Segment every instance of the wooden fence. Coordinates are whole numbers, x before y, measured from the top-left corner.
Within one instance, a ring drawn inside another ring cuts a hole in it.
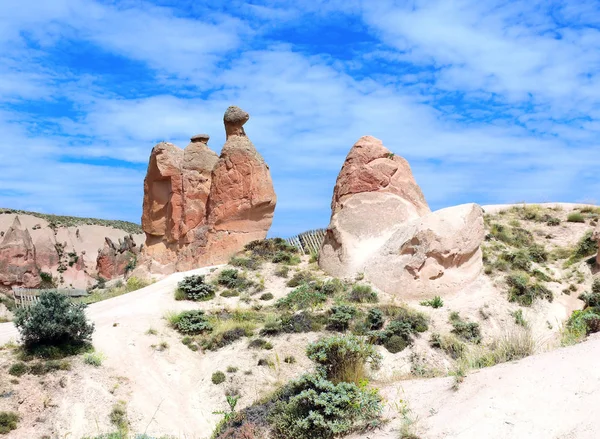
[[[303,254],[307,254],[318,253],[325,236],[326,230],[324,229],[317,229],[305,232],[287,239],[287,242],[292,245],[299,249]]]
[[[17,307],[23,308],[24,307],[28,307],[38,302],[41,293],[47,291],[53,291],[71,297],[79,297],[88,296],[88,291],[81,289],[35,289],[13,288],[13,296]]]

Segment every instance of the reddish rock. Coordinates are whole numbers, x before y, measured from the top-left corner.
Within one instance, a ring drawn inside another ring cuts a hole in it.
[[[34,241],[36,260],[37,264],[42,271],[49,271],[58,266],[60,262],[60,258],[56,248],[56,241],[48,234],[40,234]]]
[[[243,126],[249,118],[247,113],[236,107],[230,107],[224,115],[224,120],[227,140],[219,157],[207,147],[208,135],[202,134],[193,137],[184,151],[170,144],[159,144],[153,149],[145,182],[144,210],[142,224],[146,237],[142,263],[150,270],[155,270],[156,263],[161,264],[160,272],[181,271],[226,261],[247,243],[256,239],[264,239],[272,222],[276,199],[268,166],[246,135]]]
[[[0,284],[6,287],[15,286],[21,286],[27,288],[36,288],[41,284],[40,271],[36,263],[36,257],[35,248],[28,230],[22,228],[18,217],[16,217],[13,223],[6,233],[0,245]]]
[[[104,247],[98,253],[96,268],[98,275],[108,280],[125,275],[131,262],[136,258],[139,251],[131,235],[125,236],[123,240],[119,240],[119,245],[116,245],[110,238],[106,237]]]
[[[354,145],[347,156],[337,179],[332,200],[332,215],[342,208],[343,202],[354,194],[369,192],[391,193],[398,196],[412,205],[417,217],[431,212],[421,190],[414,178],[409,163],[403,158],[394,154],[384,146],[381,140],[371,136],[363,136]]]

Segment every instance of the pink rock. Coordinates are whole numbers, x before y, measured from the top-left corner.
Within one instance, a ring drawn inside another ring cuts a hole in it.
[[[21,286],[27,288],[36,288],[41,284],[40,271],[36,263],[36,255],[34,245],[28,230],[23,230],[18,217],[16,217],[13,223],[6,233],[0,245],[0,284],[6,287],[15,286]]]

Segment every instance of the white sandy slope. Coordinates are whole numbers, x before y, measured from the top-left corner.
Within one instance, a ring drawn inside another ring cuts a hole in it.
[[[457,391],[451,390],[452,378],[413,380],[379,385],[386,400],[386,416],[393,420],[381,430],[352,437],[397,438],[401,419],[397,411],[402,399],[407,402],[413,416],[418,418],[417,429],[422,439],[513,438],[600,438],[600,419],[594,413],[600,402],[600,338],[594,338],[584,343],[527,358],[520,361],[470,373]],[[107,357],[103,368],[128,379],[128,410],[133,431],[146,431],[152,434],[172,434],[182,438],[207,438],[218,419],[212,412],[222,408],[223,391],[209,381],[212,371],[224,369],[235,359],[244,364],[256,366],[251,352],[238,345],[205,354],[195,353],[171,338],[169,351],[159,353],[148,347],[153,339],[145,333],[150,326],[164,331],[163,315],[166,310],[190,308],[190,304],[175,302],[172,295],[177,282],[190,273],[207,273],[208,268],[174,274],[148,287],[132,293],[91,305],[87,312],[96,325],[93,345]],[[71,398],[59,404],[55,428],[75,438],[88,434],[98,434],[97,425],[89,413],[95,413],[83,396],[81,401]],[[0,324],[0,344],[18,336],[12,323]],[[96,383],[86,380],[79,391],[84,396]],[[261,386],[261,368],[254,367],[255,385]],[[17,439],[29,437],[30,429],[10,436]],[[275,345],[287,343],[282,339]],[[154,343],[162,338],[159,334]]]

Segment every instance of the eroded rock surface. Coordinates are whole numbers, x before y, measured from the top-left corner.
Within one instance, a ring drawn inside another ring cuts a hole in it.
[[[41,284],[40,271],[36,263],[36,259],[35,248],[32,239],[28,230],[22,228],[19,218],[16,216],[12,225],[5,234],[0,245],[0,282],[4,287],[17,286],[21,286],[27,288],[36,288]]]
[[[319,256],[319,266],[333,276],[350,277],[363,272],[365,277],[381,290],[407,299],[435,293],[441,295],[454,291],[475,279],[482,269],[480,246],[484,238],[483,210],[474,203],[431,212],[406,160],[390,152],[378,139],[367,136],[361,138],[352,148],[337,179],[332,201],[332,216]]]
[[[159,144],[152,151],[145,183],[145,191],[142,221],[142,226],[147,236],[143,263],[150,272],[169,273],[225,262],[250,241],[265,238],[272,222],[276,199],[268,166],[246,135],[243,126],[249,120],[249,115],[238,107],[229,107],[223,117],[227,139],[220,156],[210,150],[207,143],[210,136],[203,134],[192,137],[190,144],[183,151],[172,144]]]

